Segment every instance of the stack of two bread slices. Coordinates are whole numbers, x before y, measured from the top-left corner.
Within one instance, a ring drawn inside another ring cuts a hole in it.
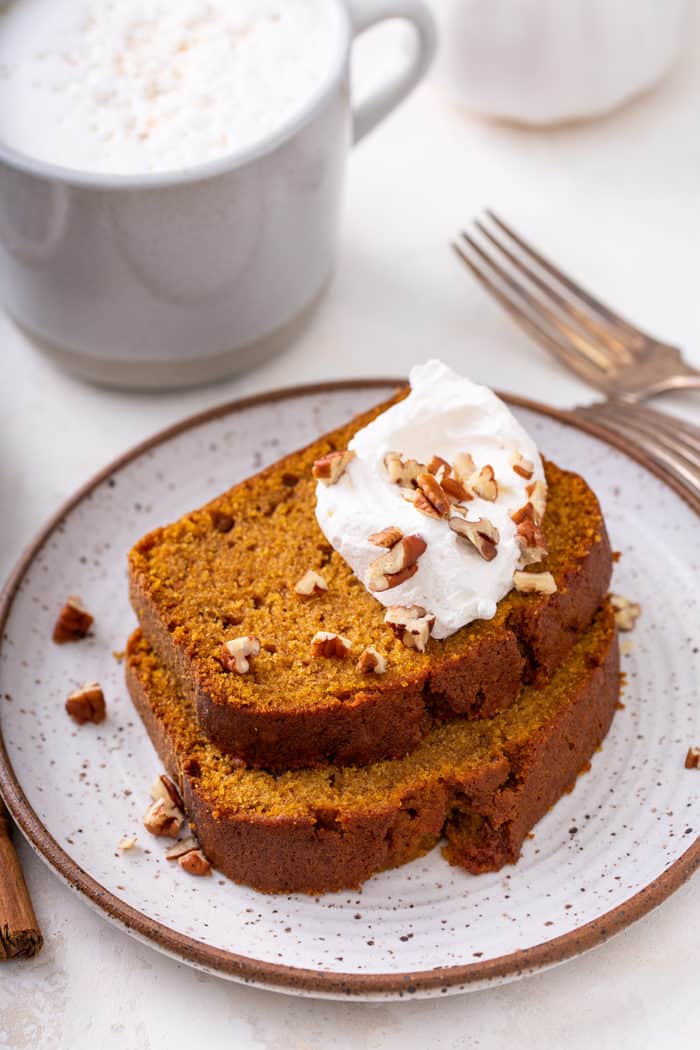
[[[527,832],[573,783],[607,732],[619,694],[618,652],[613,615],[606,601],[613,559],[598,502],[581,477],[546,464],[549,493],[545,527],[551,553],[538,570],[552,572],[558,587],[553,595],[509,593],[491,621],[474,622],[444,641],[430,640],[424,654],[405,647],[384,623],[384,611],[325,540],[316,523],[312,462],[341,447],[385,405],[237,486],[199,510],[143,538],[130,553],[130,596],[141,625],[128,646],[127,679],[132,698],[168,771],[180,785],[190,820],[210,861],[230,878],[269,892],[321,892],[357,886],[375,872],[406,862],[431,848],[444,835],[446,858],[477,874],[516,861]],[[261,651],[244,675],[227,668],[222,660],[223,643],[244,635],[257,638]],[[315,656],[310,641],[319,630],[341,635],[352,644],[346,658]],[[385,673],[362,673],[356,659],[370,645],[386,659]],[[328,590],[300,596],[294,587],[310,569],[322,575]]]

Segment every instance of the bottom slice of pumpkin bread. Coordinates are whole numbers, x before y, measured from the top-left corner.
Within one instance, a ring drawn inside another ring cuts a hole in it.
[[[246,767],[219,750],[201,732],[192,701],[182,694],[138,630],[129,639],[126,672],[131,697],[168,772],[179,783],[191,823],[210,862],[230,878],[266,892],[322,892],[356,887],[376,872],[402,864],[430,850],[444,835],[446,859],[474,873],[492,871],[517,860],[526,834],[566,790],[570,789],[608,731],[620,693],[619,656],[613,613],[606,604],[545,687],[525,687],[515,705],[491,718],[450,721],[433,730],[409,755],[360,767],[327,766],[275,774]]]

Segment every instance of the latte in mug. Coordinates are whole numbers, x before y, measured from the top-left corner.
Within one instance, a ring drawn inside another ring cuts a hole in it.
[[[133,175],[184,170],[249,149],[290,124],[332,75],[338,61],[342,27],[337,5],[322,0],[71,0],[13,0],[0,6],[0,142],[33,158],[83,172]]]

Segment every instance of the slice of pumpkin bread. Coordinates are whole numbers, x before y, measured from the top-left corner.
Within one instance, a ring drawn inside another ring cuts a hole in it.
[[[171,776],[180,784],[189,818],[210,861],[230,878],[267,892],[322,892],[357,886],[379,870],[399,865],[431,849],[443,834],[447,859],[477,874],[517,861],[526,834],[575,780],[607,733],[619,695],[619,656],[612,610],[606,605],[545,687],[527,686],[512,707],[488,719],[449,721],[432,730],[409,756],[356,768],[329,766],[278,774],[245,768],[206,739],[198,723],[194,707],[159,661],[138,630],[129,640],[126,669],[129,690],[153,743]]]
[[[129,559],[131,601],[146,637],[165,666],[195,702],[202,729],[223,750],[257,767],[283,770],[324,763],[361,764],[408,753],[439,721],[455,716],[484,717],[506,708],[516,699],[524,682],[545,683],[591,621],[607,590],[612,568],[611,550],[598,501],[581,477],[546,463],[549,494],[544,524],[550,554],[536,569],[553,574],[558,588],[556,594],[507,594],[491,621],[474,621],[445,640],[430,640],[424,653],[405,647],[384,623],[385,609],[370,595],[322,534],[315,519],[315,484],[311,474],[313,462],[331,450],[345,448],[353,433],[388,406],[383,405],[293,454],[175,523],[152,532],[134,546]],[[238,636],[255,636],[262,648],[248,674],[235,674],[221,665],[223,644]],[[353,643],[350,659],[319,658],[312,653],[312,639],[318,631],[337,633]],[[360,653],[371,645],[386,659],[386,674],[362,674],[355,668]],[[308,599],[295,594],[295,586],[310,569],[321,574],[329,589]]]

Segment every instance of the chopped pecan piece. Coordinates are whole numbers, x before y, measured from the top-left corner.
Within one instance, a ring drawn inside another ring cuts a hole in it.
[[[375,546],[386,548],[391,548],[403,538],[403,533],[397,526],[390,526],[368,536],[368,541]]]
[[[106,713],[106,705],[103,690],[98,682],[87,682],[68,695],[65,704],[65,709],[72,719],[80,725],[90,722],[98,724],[104,720]]]
[[[539,480],[530,484],[525,488],[533,508],[535,523],[540,524],[545,516],[547,493],[547,484],[543,481]]]
[[[328,591],[328,585],[323,576],[319,573],[313,570],[308,570],[300,580],[296,584],[294,588],[295,593],[299,596],[305,598],[315,597]]]
[[[242,674],[249,673],[252,661],[260,654],[260,641],[254,636],[243,636],[225,642],[222,648],[221,663],[225,670]]]
[[[472,492],[483,499],[492,502],[496,500],[498,496],[498,485],[495,479],[494,471],[492,465],[486,465],[477,473],[472,476],[469,482],[469,486]]]
[[[58,617],[54,626],[52,638],[55,643],[61,644],[76,641],[85,637],[94,621],[94,617],[85,609],[80,598],[76,596],[69,596],[61,609]]]
[[[439,472],[436,476],[446,494],[453,500],[460,502],[467,502],[472,500],[473,496],[459,479],[447,475],[443,475]]]
[[[469,541],[483,558],[488,561],[492,560],[496,557],[499,538],[499,531],[488,519],[482,518],[474,522],[468,521],[461,517],[454,516],[449,519],[449,528],[463,538]]]
[[[548,549],[546,538],[541,526],[528,518],[520,522],[517,527],[516,533],[521,552],[520,561],[523,566],[539,563],[547,557]]]
[[[448,496],[436,478],[431,474],[426,472],[418,476],[416,480],[417,486],[436,513],[438,517],[443,518],[447,516],[450,510],[451,502]],[[415,503],[416,509],[422,510],[417,498]]]
[[[404,462],[403,456],[399,452],[391,451],[384,455],[384,465],[388,475],[390,482],[397,484],[402,483]],[[411,479],[410,478],[406,480],[407,485]]]
[[[166,851],[165,856],[166,860],[176,860],[193,850],[199,849],[199,842],[193,836],[189,836],[176,842]]]
[[[352,649],[352,642],[348,639],[340,635],[331,632],[319,631],[313,637],[311,643],[311,648],[313,657],[318,658],[331,658],[342,659],[348,656]]]
[[[520,453],[516,453],[512,468],[515,473],[527,480],[532,478],[534,471],[534,463],[526,458]]]
[[[618,629],[622,631],[629,631],[633,629],[637,620],[641,613],[641,605],[617,594],[611,594],[610,598],[611,604],[615,614],[615,619]]]
[[[184,824],[184,814],[180,808],[158,797],[149,807],[143,819],[143,824],[147,831],[156,836],[176,838]]]
[[[349,463],[355,458],[356,452],[348,450],[329,452],[313,464],[312,472],[313,478],[328,486],[336,484],[345,472]]]
[[[385,617],[385,622],[390,627],[397,638],[408,648],[413,648],[420,652],[424,652],[433,626],[436,618],[419,605],[407,606],[396,606],[388,608]]]
[[[204,854],[201,849],[197,848],[186,853],[178,858],[178,863],[180,867],[188,873],[195,876],[207,876],[211,874],[211,864]]]
[[[530,573],[522,571],[516,571],[513,577],[513,581],[516,591],[527,594],[528,593],[551,594],[557,592],[557,584],[552,574],[548,572],[534,573]]]
[[[370,571],[368,589],[377,592],[385,591],[391,589],[400,585],[413,577],[418,570],[418,565],[415,563],[391,575],[385,575],[376,570],[373,573],[370,566]]]
[[[419,474],[426,472],[426,466],[413,459],[405,459],[401,453],[391,451],[385,455],[384,462],[390,481],[405,487],[410,486],[414,484]]]
[[[458,453],[454,461],[453,470],[458,479],[467,485],[470,479],[476,471],[476,465],[472,456],[468,453]]]
[[[211,869],[211,864],[203,853],[197,840],[191,835],[177,842],[167,850],[165,856],[167,860],[176,860],[180,866],[190,874],[200,876],[210,875]]]
[[[441,520],[442,516],[433,505],[421,489],[411,490],[413,489],[402,489],[402,495],[405,500],[412,503],[414,507],[426,516]]]
[[[531,502],[528,502],[511,515],[511,520],[517,525],[527,521],[535,523],[535,513],[534,508]]]
[[[356,665],[356,670],[360,673],[365,674],[369,673],[384,674],[386,670],[386,659],[375,647],[369,646],[364,649],[359,658]]]
[[[685,769],[700,769],[700,747],[691,746],[688,750],[685,760]]]
[[[155,801],[161,799],[167,804],[174,806],[180,810],[184,810],[183,801],[179,789],[171,778],[162,773],[154,782],[151,788],[150,793],[151,798]]]
[[[425,541],[419,535],[408,535],[399,540],[392,548],[371,563],[368,573],[368,588],[373,591],[378,592],[393,588],[413,576],[417,570],[417,561],[427,548]]]
[[[430,474],[435,475],[440,471],[449,475],[451,472],[451,466],[445,459],[435,454],[427,465],[427,470]]]

